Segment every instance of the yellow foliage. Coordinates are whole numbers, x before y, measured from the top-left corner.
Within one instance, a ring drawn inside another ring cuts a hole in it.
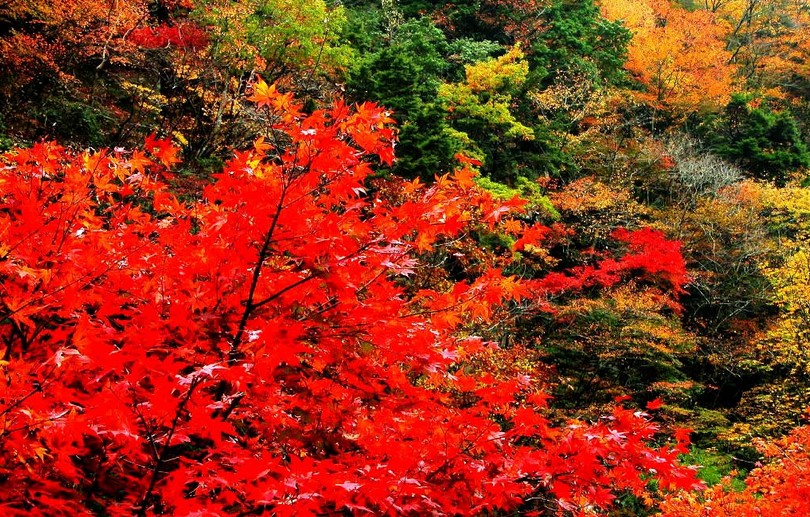
[[[780,315],[769,331],[766,337],[758,346],[759,351],[768,358],[770,363],[783,365],[795,375],[810,375],[810,256],[805,245],[803,245],[779,267],[766,269],[765,274],[775,287],[774,301],[780,309]]]
[[[507,138],[530,140],[534,139],[533,129],[519,122],[510,111],[513,102],[512,95],[525,81],[529,71],[528,65],[518,45],[502,56],[466,66],[466,80],[459,83],[447,83],[440,85],[438,95],[450,114],[450,119],[472,119],[496,132],[500,132]],[[479,157],[483,155],[466,132],[454,130],[453,134],[467,155]]]
[[[474,93],[513,91],[524,84],[529,70],[528,62],[524,60],[525,54],[520,50],[520,46],[516,45],[502,56],[465,66],[466,76],[465,84]]]
[[[563,306],[560,311],[565,314],[585,316],[587,320],[593,320],[586,333],[589,342],[599,342],[597,353],[603,357],[618,357],[629,352],[641,355],[653,351],[668,355],[693,350],[695,346],[694,337],[682,328],[677,319],[668,318],[664,313],[673,308],[670,299],[653,289],[642,289],[631,283],[610,290],[602,297],[595,299],[576,299]]]
[[[612,115],[604,109],[606,94],[604,90],[594,91],[593,84],[583,75],[564,74],[560,74],[566,76],[563,80],[559,80],[547,88],[537,91],[531,91],[529,95],[534,107],[538,112],[541,118],[551,120],[556,113],[564,113],[573,121],[579,122],[587,116],[592,117],[585,125],[590,126],[597,126],[602,124],[602,118]],[[562,136],[576,137],[567,132],[562,132]]]
[[[168,103],[168,99],[159,92],[153,89],[127,81],[123,81],[121,87],[135,99],[141,109],[156,115],[160,113],[163,107]]]
[[[629,202],[631,198],[630,193],[623,189],[616,189],[598,181],[592,177],[584,177],[569,184],[561,191],[553,194],[551,198],[554,205],[558,210],[576,213],[606,210]]]

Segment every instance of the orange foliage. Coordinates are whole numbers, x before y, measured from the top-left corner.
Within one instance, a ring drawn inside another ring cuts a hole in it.
[[[626,68],[648,88],[642,99],[656,106],[676,108],[680,110],[690,110],[704,106],[721,105],[726,103],[733,89],[734,66],[728,64],[732,56],[726,49],[725,37],[728,31],[727,26],[719,20],[715,14],[708,11],[688,11],[673,5],[669,0],[604,0],[602,4],[603,13],[609,20],[622,20],[633,33]]]
[[[670,498],[661,504],[662,516],[667,517],[755,517],[785,515],[810,515],[810,427],[802,427],[793,431],[789,436],[771,443],[761,442],[757,444],[758,448],[771,462],[764,466],[754,469],[746,480],[746,489],[740,492],[732,491],[727,484],[719,484],[701,494],[693,493],[684,493]]]
[[[123,35],[148,16],[148,4],[145,0],[113,2],[100,0],[31,1],[21,0],[10,0],[4,4],[4,18],[16,28],[0,37],[0,52],[3,56],[0,71],[15,74],[18,81],[30,79],[39,74],[63,74],[65,79],[70,78],[71,68],[77,64],[89,60],[101,63],[117,57],[116,51],[124,47]]]
[[[783,24],[780,31],[761,31],[771,36],[759,46],[765,48],[763,56],[760,63],[752,59],[759,69],[765,70],[764,84],[790,88],[796,77],[802,78],[806,81],[810,76],[810,13],[805,2],[790,2],[784,11],[779,11]],[[786,85],[785,78],[791,79]]]

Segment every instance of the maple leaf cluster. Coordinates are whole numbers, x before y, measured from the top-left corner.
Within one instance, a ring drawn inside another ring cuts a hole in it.
[[[621,257],[615,258],[611,256],[604,257],[593,265],[579,266],[549,273],[529,284],[534,292],[541,292],[551,295],[580,290],[591,287],[604,288],[614,286],[624,279],[629,278],[648,282],[657,286],[664,292],[679,294],[684,292],[684,288],[690,281],[682,254],[680,242],[667,239],[663,232],[649,228],[643,228],[631,231],[621,228],[614,231],[611,236],[614,240],[625,245],[627,249]],[[561,224],[554,228],[536,224],[526,228],[514,246],[515,251],[534,250],[537,245],[556,233],[560,233]]]
[[[73,153],[52,142],[6,153],[0,175],[0,376],[0,512],[6,515],[91,515],[101,506],[107,515],[299,515],[332,512],[465,514],[516,506],[529,496],[550,501],[556,509],[594,512],[608,507],[619,492],[644,493],[651,478],[664,488],[696,488],[695,472],[676,463],[689,438],[682,432],[676,445],[649,446],[659,429],[647,413],[620,408],[594,424],[572,421],[556,427],[542,413],[547,399],[531,376],[507,377],[465,367],[474,356],[496,346],[460,331],[463,320],[487,318],[492,308],[519,297],[539,296],[497,270],[441,288],[408,290],[403,282],[424,252],[477,226],[493,227],[520,207],[518,202],[504,204],[477,188],[464,171],[427,186],[413,182],[396,203],[367,191],[372,159],[391,161],[395,133],[388,115],[373,103],[350,107],[342,103],[306,115],[296,100],[259,81],[253,95],[273,123],[252,148],[237,152],[196,200],[180,201],[166,182],[179,153],[169,140],[149,136],[145,150]]]
[[[133,29],[129,34],[129,40],[141,47],[147,49],[155,49],[173,47],[184,49],[190,49],[194,50],[201,49],[208,45],[208,35],[204,30],[191,23],[180,23],[172,26],[166,25],[162,25],[155,27],[142,27]]]
[[[769,463],[763,465],[758,463],[756,467],[745,480],[746,486],[745,490],[735,490],[731,488],[732,475],[726,478],[720,483],[701,493],[683,493],[672,496],[662,504],[662,514],[668,517],[719,516],[736,516],[743,517],[769,515],[806,515],[810,510],[810,483],[807,473],[810,468],[810,427],[804,426],[795,429],[787,436],[769,443],[758,439],[754,443]]]

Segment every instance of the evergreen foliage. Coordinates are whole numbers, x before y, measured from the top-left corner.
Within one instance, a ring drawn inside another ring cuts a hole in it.
[[[716,121],[707,123],[707,128],[711,128],[708,139],[716,153],[736,162],[754,177],[773,181],[782,186],[789,180],[791,171],[810,166],[810,152],[799,131],[796,121],[787,110],[775,112],[765,104],[755,106],[753,97],[737,94],[726,107],[722,115]]]

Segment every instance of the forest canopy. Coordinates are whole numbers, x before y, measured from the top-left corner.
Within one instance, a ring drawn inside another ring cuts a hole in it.
[[[795,515],[807,512],[810,381],[808,373],[810,194],[810,7],[789,0],[547,0],[369,1],[207,0],[10,0],[0,3],[0,505],[2,515],[540,515]]]

